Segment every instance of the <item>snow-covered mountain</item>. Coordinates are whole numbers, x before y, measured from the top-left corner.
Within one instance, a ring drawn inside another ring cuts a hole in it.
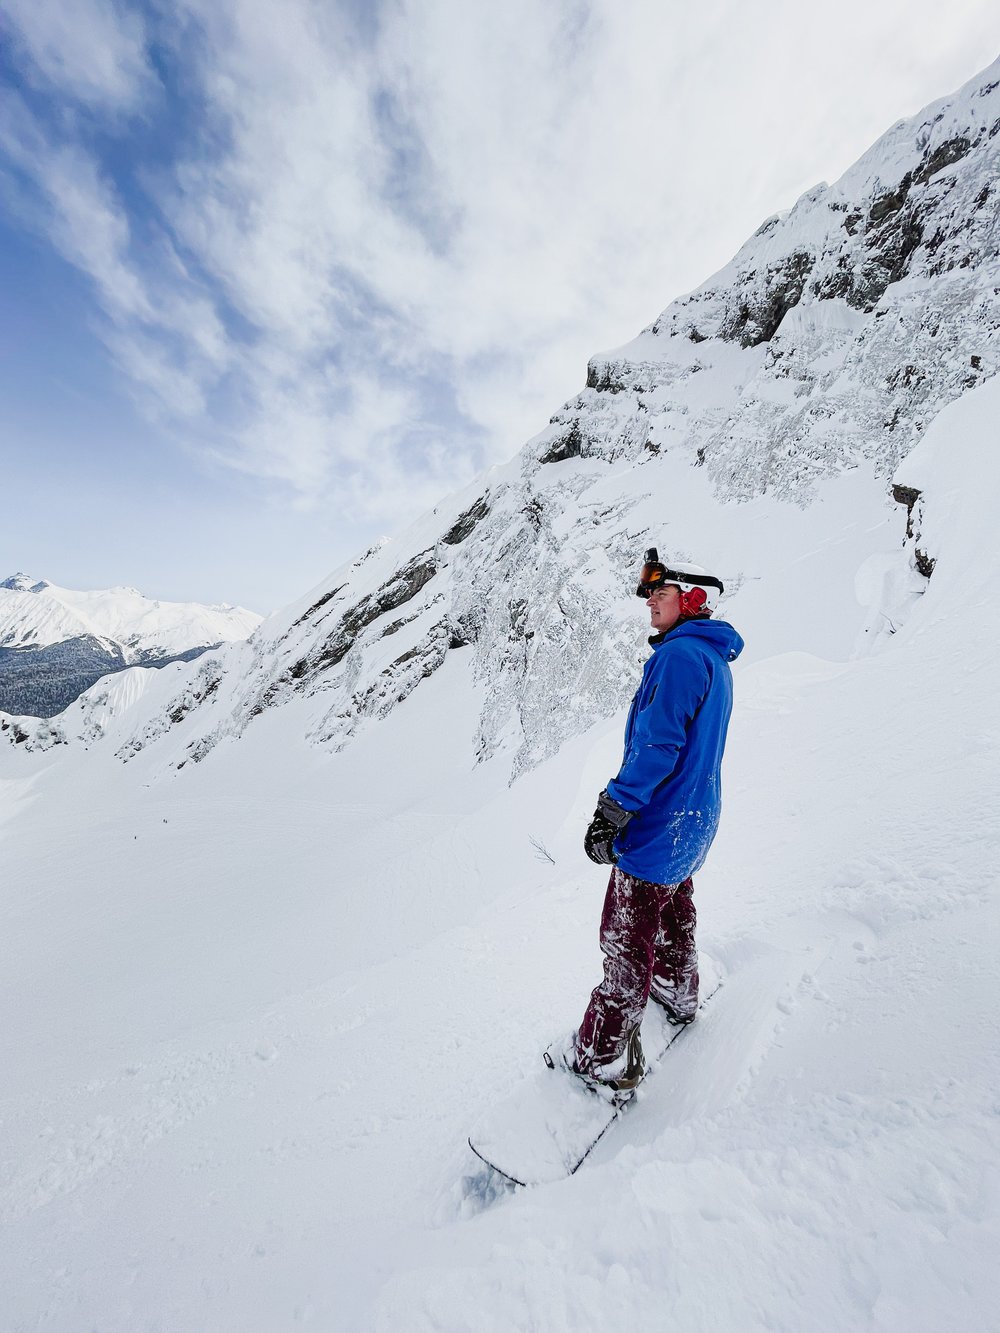
[[[0,990],[5,1150],[0,1205],[13,1276],[3,1290],[13,1328],[231,1328],[256,1333],[312,1326],[375,1333],[678,1327],[688,1333],[926,1333],[989,1326],[999,1301],[1000,1151],[995,1001],[1000,717],[993,653],[1000,632],[995,507],[1000,484],[996,196],[1000,65],[954,96],[895,128],[835,187],[811,194],[753,239],[724,273],[669,308],[633,345],[592,361],[589,385],[510,463],[339,572],[242,642],[159,672],[122,671],[47,723],[7,722],[0,754]],[[696,886],[700,945],[726,974],[720,994],[579,1174],[555,1188],[509,1195],[472,1160],[464,1138],[478,1114],[532,1068],[549,1040],[576,1025],[601,966],[596,937],[605,877],[583,857],[580,840],[597,793],[618,766],[624,711],[645,652],[646,615],[630,590],[645,544],[715,567],[728,584],[721,612],[745,635],[726,762],[723,828]]]
[[[250,610],[225,604],[209,606],[197,603],[178,603],[148,598],[134,588],[124,586],[98,591],[72,591],[18,572],[0,582],[0,647],[12,648],[52,644],[87,633],[120,644],[130,666],[168,658],[195,647],[207,647],[248,637],[263,618]]]
[[[1000,361],[1000,60],[959,91],[893,127],[835,185],[813,188],[789,212],[769,218],[723,271],[667,308],[633,343],[591,359],[585,388],[508,464],[442,504],[405,533],[339,570],[300,602],[271,618],[249,645],[210,655],[157,717],[139,719],[123,758],[177,727],[172,763],[202,758],[222,739],[238,737],[261,716],[292,698],[307,698],[306,732],[317,744],[339,748],[369,721],[383,718],[461,649],[484,698],[471,747],[480,759],[503,750],[516,776],[625,702],[631,687],[635,640],[620,594],[645,544],[714,567],[750,611],[780,586],[790,619],[749,644],[752,656],[798,647],[838,656],[883,612],[858,613],[853,564],[840,553],[846,522],[869,531],[874,553],[891,508],[889,479],[943,406],[996,374]],[[800,530],[810,549],[774,542],[775,516]],[[816,580],[834,589],[835,607],[816,605]]]
[[[193,659],[211,647],[246,638],[261,621],[261,617],[240,607],[165,602],[145,597],[130,586],[98,591],[74,591],[19,573],[0,581],[0,711],[48,717],[64,708],[101,676],[132,666],[162,666],[173,661]]]
[[[596,934],[605,877],[583,857],[580,839],[597,792],[619,763],[623,713],[595,725],[510,785],[508,755],[472,762],[483,698],[459,649],[407,700],[335,755],[305,741],[311,700],[298,694],[170,781],[162,781],[169,736],[122,764],[114,755],[129,713],[112,714],[107,744],[43,752],[0,746],[0,987],[5,1155],[0,1202],[10,1269],[3,1300],[10,1327],[130,1333],[144,1327],[274,1333],[304,1325],[363,1333],[506,1333],[513,1329],[598,1330],[628,1322],[700,1333],[905,1333],[988,1327],[999,1300],[1000,1160],[996,988],[1000,712],[992,653],[1000,631],[995,513],[1000,380],[946,407],[897,477],[921,495],[923,539],[936,568],[877,653],[850,661],[796,650],[735,665],[736,705],[727,754],[723,830],[696,885],[700,945],[727,974],[713,1005],[576,1177],[554,1187],[509,1196],[478,1167],[464,1139],[475,1119],[531,1069],[549,1040],[576,1024],[601,967]],[[733,596],[728,614],[750,640],[779,632],[790,611],[779,582],[755,603]],[[814,536],[790,507],[766,515],[775,544],[808,556]],[[900,507],[867,568],[910,572]],[[847,517],[836,560],[854,569],[871,538]],[[839,616],[839,589],[816,576],[810,596]],[[647,619],[633,598],[636,653]]]

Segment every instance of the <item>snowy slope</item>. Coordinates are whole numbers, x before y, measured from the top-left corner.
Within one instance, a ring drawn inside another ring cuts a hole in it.
[[[263,1333],[306,1326],[385,1333],[528,1329],[598,1330],[623,1321],[700,1333],[861,1329],[914,1333],[989,1325],[1000,1294],[995,1259],[1000,1232],[995,960],[1000,943],[996,890],[999,715],[991,650],[998,634],[993,499],[999,479],[1000,381],[947,408],[897,478],[922,494],[921,539],[937,565],[900,626],[864,658],[829,660],[799,650],[738,665],[723,831],[697,887],[701,944],[728,973],[713,1008],[578,1177],[545,1190],[509,1197],[483,1175],[463,1144],[470,1120],[530,1067],[552,1032],[574,1026],[600,969],[596,938],[603,879],[578,846],[594,794],[617,764],[623,714],[602,722],[509,786],[503,755],[475,765],[470,747],[484,700],[456,650],[415,695],[339,755],[306,743],[309,701],[300,696],[168,782],[154,744],[121,765],[110,746],[45,753],[0,749],[4,873],[0,977],[3,1007],[5,1300],[11,1328],[230,1328]],[[728,608],[748,640],[770,636],[795,610],[746,586]],[[886,587],[906,581],[913,557],[901,510],[881,553]],[[630,632],[642,644],[645,615],[632,598]],[[800,538],[770,517],[776,543]]]
[[[0,751],[0,1031],[4,1320],[14,1329],[329,1329],[386,1333],[602,1329],[624,1323],[707,1333],[914,1332],[990,1326],[999,1297],[1000,1169],[995,984],[999,711],[991,650],[998,636],[994,529],[1000,384],[995,376],[997,68],[891,133],[829,195],[817,192],[752,240],[732,268],[672,307],[629,350],[593,361],[590,387],[510,464],[343,570],[240,643],[156,675],[128,671]],[[712,1007],[578,1177],[548,1189],[508,1196],[464,1147],[468,1126],[577,1021],[600,968],[596,936],[604,879],[579,848],[596,793],[617,767],[624,713],[645,649],[645,611],[629,589],[646,542],[717,567],[729,586],[722,613],[743,632],[721,834],[697,886],[701,945],[727,973]],[[801,286],[781,261],[808,243],[812,266]],[[847,286],[823,288],[844,255]]]
[[[145,661],[170,657],[196,647],[206,647],[246,638],[263,619],[257,614],[238,607],[166,602],[147,598],[134,588],[124,587],[95,591],[73,591],[17,573],[0,582],[0,647],[11,648],[52,644],[87,634],[119,644],[129,665],[140,665]]]
[[[197,680],[156,716],[140,710],[123,759],[173,730],[171,763],[195,762],[296,698],[309,741],[336,750],[419,691],[457,650],[483,694],[472,748],[480,759],[503,753],[513,776],[528,770],[628,700],[635,644],[619,594],[645,545],[714,567],[754,613],[761,598],[781,597],[795,612],[794,621],[765,617],[767,629],[750,646],[752,656],[797,649],[838,657],[871,627],[854,603],[855,564],[884,548],[886,526],[895,523],[888,485],[895,468],[943,406],[994,376],[1000,363],[1000,65],[999,61],[955,94],[889,131],[837,184],[813,189],[789,212],[769,220],[720,274],[671,306],[631,345],[591,360],[587,385],[513,461],[439,506],[402,535],[335,573],[299,603],[272,617],[255,637],[249,660],[241,648],[201,666]]]

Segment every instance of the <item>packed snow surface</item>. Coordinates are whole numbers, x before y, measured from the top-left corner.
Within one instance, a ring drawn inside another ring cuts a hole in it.
[[[345,1329],[391,1333],[601,1329],[623,1323],[698,1333],[863,1329],[913,1333],[989,1326],[1000,1297],[1000,1061],[995,1000],[1000,713],[995,682],[999,382],[947,407],[897,477],[923,491],[923,540],[937,561],[931,580],[914,579],[902,508],[879,553],[858,533],[859,588],[891,593],[899,618],[860,657],[787,650],[738,665],[722,831],[696,887],[701,945],[726,974],[723,990],[576,1176],[540,1189],[507,1194],[464,1145],[472,1121],[534,1067],[545,1044],[577,1023],[600,968],[596,934],[605,878],[579,847],[596,793],[617,767],[623,713],[593,727],[512,784],[502,755],[475,764],[470,746],[483,700],[460,649],[412,696],[340,754],[307,744],[301,697],[178,774],[153,743],[122,765],[109,746],[38,751],[0,747],[2,894],[4,1324],[15,1330]],[[741,588],[722,608],[751,644],[793,631],[798,610],[777,585]],[[872,606],[834,603],[845,639],[874,623]],[[768,515],[776,542],[797,540],[798,510]],[[646,618],[627,588],[638,656]],[[810,616],[828,597],[818,574],[810,589]],[[835,565],[852,560],[846,534]]]

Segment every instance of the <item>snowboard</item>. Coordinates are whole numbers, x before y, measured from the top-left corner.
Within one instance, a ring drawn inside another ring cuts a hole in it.
[[[468,1138],[469,1145],[478,1158],[518,1186],[550,1183],[574,1174],[614,1123],[624,1114],[636,1094],[615,1095],[605,1090],[595,1090],[568,1071],[562,1061],[563,1042],[555,1042],[545,1051],[539,1068],[480,1118]],[[647,1074],[636,1091],[639,1095],[667,1052],[692,1025],[672,1026],[658,1005],[650,1001],[642,1025],[642,1041],[647,1063]],[[699,956],[702,996],[699,1013],[722,984],[719,970],[705,955]]]

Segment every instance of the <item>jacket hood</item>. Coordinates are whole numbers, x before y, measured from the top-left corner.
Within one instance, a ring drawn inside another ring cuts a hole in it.
[[[672,629],[662,634],[651,636],[648,642],[656,649],[666,641],[684,637],[695,637],[707,643],[727,662],[735,661],[745,646],[741,636],[728,622],[705,618],[684,620]]]

